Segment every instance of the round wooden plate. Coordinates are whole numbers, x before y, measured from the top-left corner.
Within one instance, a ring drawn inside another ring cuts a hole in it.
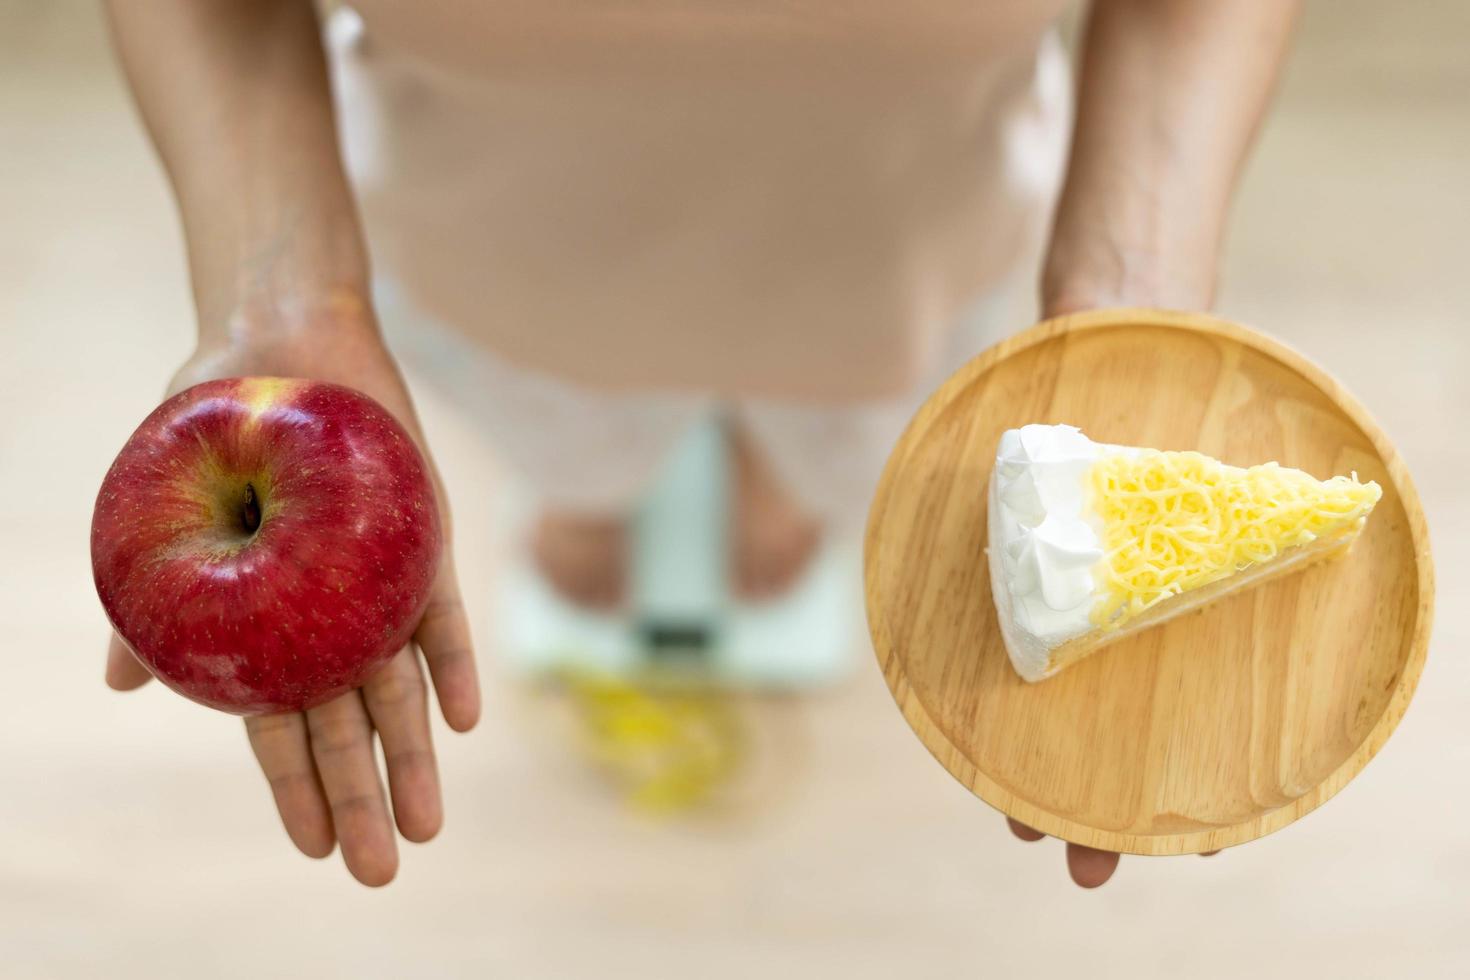
[[[946,382],[917,413],[889,460],[870,511],[865,546],[865,586],[869,627],[883,674],[903,714],[930,751],[958,779],[998,810],[1045,833],[1091,847],[1136,854],[1197,853],[1241,843],[1285,827],[1338,792],[1383,745],[1407,708],[1424,662],[1431,621],[1433,580],[1426,523],[1409,475],[1389,439],[1344,389],[1305,357],[1258,333],[1211,317],[1114,309],[1045,321],[977,357]],[[1030,422],[1073,423],[1097,441],[1206,453],[1243,466],[1274,459],[1321,477],[1354,471],[1381,484],[1384,495],[1349,556],[1264,585],[1125,640],[1039,684],[1027,684],[1012,670],[998,630],[986,563],[986,489],[1000,433]]]

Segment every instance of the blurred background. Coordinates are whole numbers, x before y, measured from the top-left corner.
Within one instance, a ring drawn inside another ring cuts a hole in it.
[[[1279,98],[1238,197],[1218,310],[1305,349],[1353,389],[1399,443],[1428,509],[1440,582],[1434,640],[1415,704],[1381,755],[1330,804],[1280,833],[1209,860],[1126,858],[1113,883],[1087,894],[1067,881],[1058,842],[1024,845],[932,760],[900,718],[865,651],[851,682],[826,695],[747,703],[748,763],[720,807],[663,820],[631,811],[570,753],[556,722],[482,654],[487,711],[479,729],[462,737],[438,729],[448,821],[431,846],[404,845],[399,880],[379,892],[356,886],[335,858],[314,864],[290,848],[237,721],[197,708],[157,686],[118,696],[101,684],[105,624],[90,582],[86,537],[94,493],[107,464],[192,345],[192,313],[173,207],[111,60],[94,3],[0,0],[0,640],[6,685],[0,719],[0,973],[6,977],[339,976],[908,976],[1455,977],[1470,976],[1470,660],[1470,571],[1459,552],[1470,537],[1470,441],[1459,436],[1470,402],[1470,6],[1459,0],[1402,4],[1347,0],[1309,5]],[[492,507],[498,466],[472,424],[421,378],[410,377],[456,507],[461,574],[483,638],[494,566]]]

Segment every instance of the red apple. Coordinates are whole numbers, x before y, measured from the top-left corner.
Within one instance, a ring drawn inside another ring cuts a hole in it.
[[[94,511],[90,542],[95,583],[107,616],[132,651],[164,684],[195,701],[232,713],[254,714],[306,709],[354,688],[407,643],[425,608],[442,550],[440,520],[426,464],[410,437],[385,409],[361,393],[340,386],[296,379],[239,378],[201,383],[165,401],[134,432],[103,480]]]

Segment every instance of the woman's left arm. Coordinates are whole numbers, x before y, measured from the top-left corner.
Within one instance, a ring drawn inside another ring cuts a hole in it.
[[[1299,7],[1299,0],[1095,0],[1087,23],[1079,82],[1078,113],[1069,166],[1043,274],[1042,301],[1046,316],[1105,306],[1134,305],[1186,309],[1207,309],[1214,298],[1217,261],[1231,194],[1274,87]]]
[[[1042,279],[1042,306],[1045,317],[1107,306],[1149,306],[1191,310],[1209,308],[1214,297],[1218,256],[1232,191],[1275,84],[1300,0],[1096,0],[1089,13],[1079,81],[1078,115],[1066,182],[1059,205]],[[1068,843],[1066,860],[1074,882],[1094,888],[1112,876],[1120,856]],[[1011,820],[1012,830],[1024,840],[1038,840],[1042,835]]]

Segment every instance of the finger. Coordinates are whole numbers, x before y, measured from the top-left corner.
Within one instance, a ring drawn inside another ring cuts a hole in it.
[[[323,858],[331,853],[335,844],[335,836],[327,801],[313,762],[304,714],[295,712],[287,714],[246,717],[245,726],[253,752],[270,786],[281,820],[291,840],[302,853],[314,858]]]
[[[442,824],[442,806],[439,780],[429,727],[426,684],[417,655],[410,649],[404,649],[370,679],[362,690],[364,701],[383,748],[395,821],[404,838],[423,843],[436,835]]]
[[[480,711],[480,694],[469,626],[461,598],[451,556],[447,550],[428,605],[415,635],[415,640],[428,665],[443,716],[452,729],[463,732],[472,728],[478,720]]]
[[[1068,843],[1066,849],[1067,862],[1070,874],[1075,883],[1084,888],[1097,888],[1111,878],[1118,864],[1120,855],[1113,852],[1099,850],[1079,845]]]
[[[1008,817],[1007,822],[1008,826],[1015,836],[1025,841],[1030,842],[1041,840],[1045,835],[1038,831],[1013,819]]]
[[[152,678],[148,671],[127,647],[117,633],[110,634],[105,672],[105,682],[111,688],[118,691],[124,691],[136,689]]]
[[[360,883],[375,887],[387,884],[395,876],[398,864],[396,842],[374,756],[371,725],[360,694],[355,690],[305,713],[311,749],[330,810],[335,831],[347,868]]]

